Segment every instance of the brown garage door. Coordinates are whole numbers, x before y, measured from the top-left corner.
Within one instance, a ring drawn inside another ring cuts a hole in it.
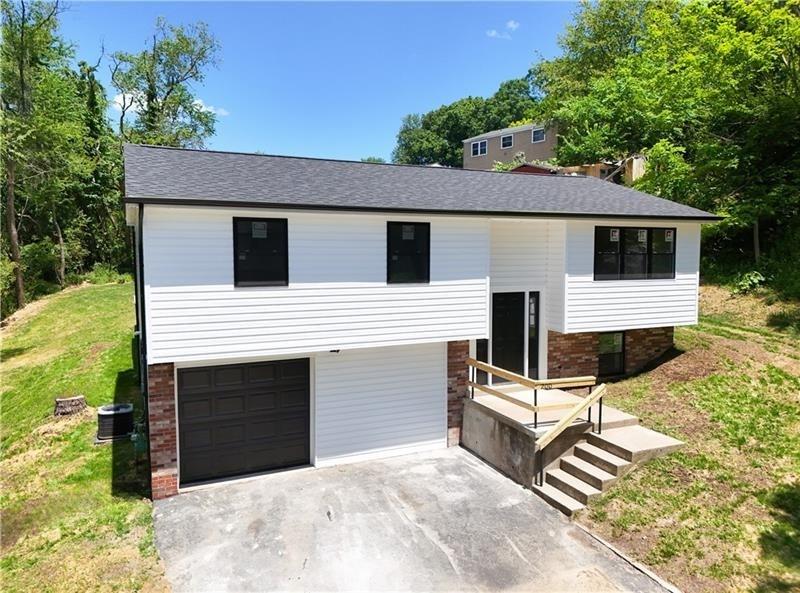
[[[309,359],[294,360],[185,369],[178,370],[178,405],[180,473],[181,484],[232,476],[309,463]]]

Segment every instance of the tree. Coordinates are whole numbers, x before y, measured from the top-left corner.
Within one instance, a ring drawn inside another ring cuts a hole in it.
[[[528,74],[536,93],[544,97],[541,103],[542,115],[559,126],[558,162],[563,165],[619,159],[640,151],[650,156],[649,170],[638,186],[656,194],[724,214],[727,220],[716,230],[738,240],[738,228],[751,230],[754,257],[758,259],[761,233],[783,236],[800,210],[800,23],[800,5],[796,0],[775,3],[764,0],[711,3],[695,2],[608,1],[584,4],[561,41],[563,56],[536,64]]]
[[[361,159],[362,162],[369,163],[386,163],[385,159],[375,156],[369,156]]]
[[[120,110],[118,129],[120,138],[127,141],[182,147],[202,147],[205,139],[214,133],[216,117],[212,109],[208,108],[192,93],[191,84],[203,82],[207,67],[216,65],[219,45],[204,23],[186,27],[169,25],[160,17],[156,23],[156,30],[148,44],[148,48],[138,53],[117,52],[112,55],[112,82],[118,92],[117,99]],[[131,126],[126,122],[129,117],[135,118]]]
[[[51,221],[59,231],[54,202],[65,167],[71,164],[68,146],[75,132],[69,81],[63,74],[69,52],[57,35],[58,3],[2,0],[2,49],[0,53],[0,77],[3,83],[0,98],[2,109],[2,148],[4,207],[10,259],[14,269],[16,305],[21,308],[25,303],[25,286],[20,233],[22,215],[18,211],[18,198],[23,198],[23,215],[30,216],[25,210],[36,206],[35,201],[53,216]]]
[[[466,97],[422,115],[414,114],[405,117],[397,137],[397,142],[393,155],[393,162],[412,164],[440,164],[453,167],[462,167],[463,140],[495,129],[506,127],[513,121],[528,117],[535,111],[536,102],[531,98],[528,81],[521,79],[505,81],[490,99],[478,97]]]

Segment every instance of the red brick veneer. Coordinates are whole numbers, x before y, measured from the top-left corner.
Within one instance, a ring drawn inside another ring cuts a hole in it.
[[[151,480],[151,493],[154,500],[165,498],[177,494],[178,488],[177,445],[177,434],[175,400],[174,367],[172,363],[148,365],[148,404]]]
[[[448,446],[458,445],[460,441],[463,415],[463,399],[468,395],[468,382],[469,372],[466,360],[469,356],[469,341],[452,341],[447,343],[447,434]]]
[[[672,348],[674,343],[674,327],[662,327],[645,329],[629,330],[625,332],[625,361],[626,373],[631,374],[640,370],[649,363]]]
[[[549,330],[548,335],[548,377],[553,378],[590,375],[598,375],[599,332],[564,334]],[[640,370],[650,362],[663,354],[673,346],[674,327],[625,330],[625,372],[629,375]]]

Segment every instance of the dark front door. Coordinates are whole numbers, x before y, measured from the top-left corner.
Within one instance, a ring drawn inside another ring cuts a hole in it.
[[[183,484],[309,463],[309,421],[310,399],[308,358],[292,360],[184,369],[178,371],[178,401],[180,480]]]
[[[525,304],[525,292],[516,292],[512,293],[493,293],[492,322],[492,365],[524,375]],[[496,383],[504,381],[498,377],[494,377],[492,381]]]

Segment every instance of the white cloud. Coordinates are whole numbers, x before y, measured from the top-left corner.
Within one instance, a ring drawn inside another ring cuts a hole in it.
[[[132,114],[137,114],[145,103],[141,93],[131,94],[116,94],[113,98],[111,104],[112,108],[118,112],[122,111],[123,106],[127,106],[127,113]],[[206,104],[203,100],[198,98],[192,103],[199,109],[206,112],[213,113],[218,116],[222,117],[230,115],[229,111],[224,108]]]
[[[506,22],[506,28],[511,31],[515,31],[519,28],[520,24],[520,23],[512,19]]]
[[[497,39],[511,40],[511,35],[504,31],[499,31],[495,29],[491,29],[486,31],[487,37]]]
[[[230,115],[229,111],[221,107],[215,107],[215,106],[206,104],[202,99],[199,98],[194,101],[194,105],[199,109],[206,112],[213,113],[218,116],[222,117]]]
[[[137,96],[142,96],[139,94],[115,94],[112,100],[112,107],[117,111],[121,112],[125,105],[128,113],[137,113],[139,110],[139,101],[136,100]]]

